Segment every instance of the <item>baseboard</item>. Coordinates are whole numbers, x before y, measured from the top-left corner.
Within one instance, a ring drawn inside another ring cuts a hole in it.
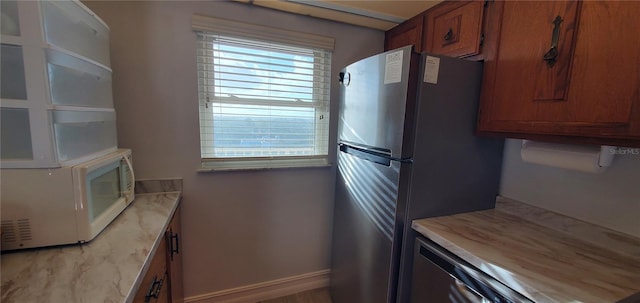
[[[265,282],[261,283],[234,288],[185,298],[185,303],[255,303],[260,301],[267,300],[290,295],[300,292],[329,286],[329,277],[330,269],[319,271]]]

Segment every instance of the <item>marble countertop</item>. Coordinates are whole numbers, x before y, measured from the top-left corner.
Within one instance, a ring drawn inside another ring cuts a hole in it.
[[[131,302],[149,265],[150,258],[154,253],[181,198],[180,192],[158,193],[138,194],[133,202],[100,234],[87,244],[9,252],[1,255],[1,303],[45,302],[63,302],[67,303],[78,302]]]
[[[497,201],[495,209],[412,221],[413,229],[488,274],[536,302],[640,302],[640,239],[515,201],[502,198]]]

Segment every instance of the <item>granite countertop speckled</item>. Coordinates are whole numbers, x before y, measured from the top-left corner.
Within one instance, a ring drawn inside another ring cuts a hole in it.
[[[153,193],[136,195],[135,199],[108,227],[93,240],[85,244],[10,252],[1,255],[1,299],[2,303],[47,302],[118,302],[131,302],[148,267],[150,258],[154,253],[181,198],[181,192]]]
[[[412,222],[413,229],[488,274],[536,302],[640,302],[640,239],[515,201],[499,198],[495,209],[454,215],[416,220]]]

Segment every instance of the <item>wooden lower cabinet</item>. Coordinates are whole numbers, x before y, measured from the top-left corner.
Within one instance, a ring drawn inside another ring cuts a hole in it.
[[[183,293],[182,270],[182,259],[180,237],[181,233],[180,222],[180,207],[178,207],[152,259],[149,267],[134,298],[133,302],[138,303],[145,303],[149,302],[158,303],[182,303],[184,300]]]
[[[167,243],[164,237],[157,249],[156,253],[152,259],[150,266],[142,281],[139,289],[134,298],[133,302],[138,303],[151,302],[166,303],[170,302],[166,293],[168,292],[167,281],[167,253]],[[163,301],[158,300],[163,298]]]
[[[183,302],[184,299],[182,266],[182,260],[181,231],[181,218],[180,207],[178,207],[168,228],[166,234],[166,238],[169,244],[167,263],[168,272],[170,284],[170,289],[169,291],[172,303]]]
[[[172,303],[170,296],[169,292],[170,288],[165,285],[160,290],[155,300],[156,301],[152,300],[148,302],[163,303]],[[162,281],[167,282],[169,282],[169,278],[166,272],[162,279]]]

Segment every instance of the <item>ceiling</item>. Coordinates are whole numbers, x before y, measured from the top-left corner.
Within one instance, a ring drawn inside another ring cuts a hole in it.
[[[443,1],[441,0],[431,0],[425,1],[407,0],[232,0],[234,1],[246,3],[299,14],[367,27],[383,30],[387,30],[404,21]]]

